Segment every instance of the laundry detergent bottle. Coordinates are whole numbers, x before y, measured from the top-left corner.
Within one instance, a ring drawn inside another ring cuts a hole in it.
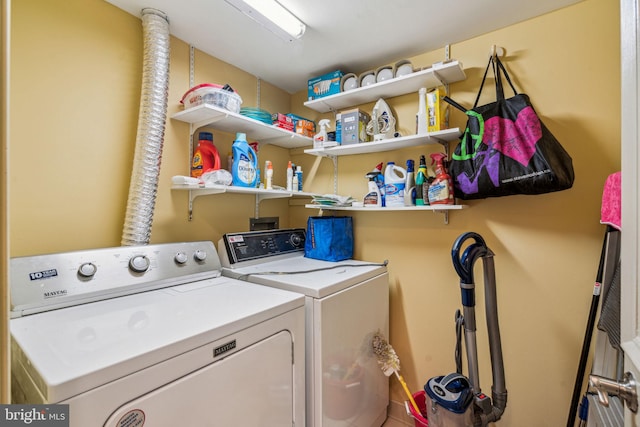
[[[386,207],[404,207],[404,193],[407,174],[406,170],[399,166],[395,165],[395,162],[388,162],[384,172],[385,192],[385,203]]]
[[[209,132],[200,132],[198,145],[193,155],[191,167],[191,177],[198,178],[204,173],[213,170],[220,169],[221,165],[219,154],[213,142],[213,135]]]
[[[257,154],[247,141],[245,133],[237,133],[236,138],[233,143],[232,148],[233,157],[232,178],[232,185],[234,186],[255,188],[257,186],[258,178],[257,174],[258,164]]]

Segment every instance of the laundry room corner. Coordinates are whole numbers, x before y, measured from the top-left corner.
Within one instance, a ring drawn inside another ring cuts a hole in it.
[[[432,172],[431,155],[454,152],[469,115],[449,107],[449,127],[460,131],[450,140],[338,155],[313,148],[313,137],[287,136],[281,145],[269,125],[264,139],[251,135],[266,126],[252,123],[248,133],[243,128],[245,118],[224,112],[214,119],[184,121],[184,95],[196,85],[209,82],[241,97],[242,107],[290,114],[311,121],[330,120],[333,132],[340,107],[322,109],[309,100],[306,77],[292,91],[210,54],[204,48],[171,34],[167,102],[158,182],[153,204],[150,246],[206,241],[210,262],[220,256],[220,265],[207,264],[189,252],[188,264],[205,269],[237,305],[216,304],[216,310],[247,308],[246,318],[224,317],[231,322],[243,322],[260,337],[288,326],[296,333],[279,337],[272,347],[276,359],[297,340],[298,361],[312,356],[300,344],[309,331],[296,324],[314,308],[319,325],[326,306],[341,306],[340,316],[327,322],[340,338],[363,335],[353,324],[362,317],[383,328],[399,359],[402,377],[411,392],[424,391],[429,379],[456,371],[456,310],[462,309],[464,295],[452,250],[459,236],[472,232],[481,236],[495,263],[496,289],[508,403],[497,425],[525,427],[563,425],[570,401],[604,229],[600,219],[603,186],[608,175],[621,169],[621,94],[620,15],[617,1],[582,0],[534,17],[527,17],[509,25],[403,57],[423,72],[434,64],[460,62],[464,78],[446,85],[450,98],[466,107],[473,106],[494,45],[504,49],[500,58],[518,91],[529,96],[536,114],[572,157],[575,181],[570,189],[542,194],[460,200],[445,209],[391,209],[363,207],[370,188],[367,175],[380,164],[406,165],[409,159],[417,166],[422,155]],[[112,248],[135,257],[120,245],[131,180],[141,100],[144,48],[141,18],[104,0],[12,1],[10,107],[7,167],[7,218],[7,259]],[[297,236],[307,228],[309,217],[350,217],[353,222],[353,261],[368,264],[360,275],[346,268],[307,273],[305,284],[287,275],[264,276],[258,267],[315,268],[319,262],[306,258]],[[194,153],[204,132],[217,148],[220,168],[232,174],[234,143],[243,136],[258,149],[254,166],[266,188],[267,159],[271,162],[276,189],[174,184],[173,178],[191,178]],[[372,360],[351,353],[352,370],[337,372],[350,364],[336,358],[332,379],[383,378],[384,390],[366,391],[354,380],[352,396],[388,400],[386,427],[415,425],[406,410],[407,393],[394,374],[388,378]],[[395,120],[400,142],[417,133],[418,90],[384,97]],[[478,369],[484,392],[489,393],[493,370],[485,312],[477,308]],[[314,397],[318,406],[304,414],[308,426],[333,425],[320,408],[332,407],[335,418],[358,419],[352,407],[322,401],[320,389],[306,388],[304,395]],[[207,322],[216,323],[196,296],[211,291],[189,284],[185,290],[152,290],[158,308],[171,296],[197,306]],[[325,69],[308,70],[309,78],[336,69],[365,75],[371,67],[357,63],[337,64],[327,55]],[[352,198],[358,205],[342,210],[312,203],[315,198],[333,194]],[[301,167],[303,192],[286,190],[288,163]],[[255,246],[236,244],[236,252],[265,250],[256,260],[229,260],[233,243],[254,241]],[[479,105],[494,101],[497,91],[490,67]],[[277,229],[251,231],[251,219],[278,218]],[[317,359],[315,371],[294,372],[321,388],[323,373]],[[198,342],[216,349],[226,345],[224,330]],[[475,270],[478,306],[485,299],[485,277],[479,267]],[[230,285],[242,280],[241,289],[263,296],[245,308],[242,293]],[[175,246],[165,262],[180,271],[182,246]],[[378,103],[376,97],[348,106],[371,114]],[[82,304],[77,311],[98,324],[97,315]],[[280,245],[295,246],[289,257],[273,251]],[[262,308],[280,319],[265,325]],[[330,347],[335,343],[317,333],[315,342]],[[264,30],[248,19],[246,34]],[[231,8],[227,1],[215,0],[216,9]],[[91,282],[73,269],[72,280]],[[331,300],[332,293],[349,295],[344,300]],[[66,308],[43,317],[66,316]],[[144,306],[144,297],[124,296]],[[385,418],[376,412],[359,419]],[[32,321],[21,319],[25,332]],[[357,143],[362,148],[380,141]],[[147,324],[134,322],[130,331]],[[232,37],[218,42],[231,46]],[[289,364],[277,367],[292,373]],[[350,351],[362,343],[350,342]],[[145,276],[134,271],[135,280]]]

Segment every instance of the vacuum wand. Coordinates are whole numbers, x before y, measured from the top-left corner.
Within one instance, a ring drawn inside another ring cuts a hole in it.
[[[493,253],[487,246],[484,240],[479,234],[472,232],[461,234],[454,243],[452,250],[452,258],[454,267],[460,278],[460,282],[463,310],[465,338],[469,376],[469,381],[476,399],[476,404],[481,412],[478,416],[482,427],[500,418],[506,406],[507,397],[502,350],[497,310],[497,302],[495,272]],[[476,337],[475,294],[474,265],[479,258],[483,260],[485,295],[485,301],[486,319],[493,377],[492,395],[493,403],[483,394],[480,387]],[[473,241],[461,254],[462,247],[468,239]]]

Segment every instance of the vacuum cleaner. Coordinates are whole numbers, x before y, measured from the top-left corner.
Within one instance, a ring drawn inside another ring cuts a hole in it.
[[[456,348],[456,360],[457,372],[446,375],[431,378],[424,386],[426,405],[426,412],[429,427],[483,427],[500,419],[506,407],[507,395],[497,309],[495,271],[493,258],[494,254],[487,246],[483,238],[475,232],[467,232],[457,238],[452,248],[453,265],[459,277],[462,297],[463,313],[457,311],[456,318],[458,341]],[[484,274],[486,320],[493,377],[493,383],[491,397],[482,392],[479,379],[476,332],[474,263],[482,257]],[[462,374],[461,337],[463,327],[468,367],[468,377]]]

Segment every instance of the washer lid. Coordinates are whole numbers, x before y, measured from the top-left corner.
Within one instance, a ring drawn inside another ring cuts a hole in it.
[[[302,295],[221,277],[168,288],[55,310],[11,320],[10,327],[15,347],[15,362],[21,364],[38,384],[45,399],[53,403],[63,400],[236,332],[304,305],[304,299]]]
[[[300,293],[315,298],[322,298],[379,275],[386,273],[386,263],[372,263],[354,260],[348,260],[337,262],[331,262],[307,258],[302,254],[292,257],[251,265],[243,266],[236,264],[234,268],[223,268],[223,275],[262,284]]]

